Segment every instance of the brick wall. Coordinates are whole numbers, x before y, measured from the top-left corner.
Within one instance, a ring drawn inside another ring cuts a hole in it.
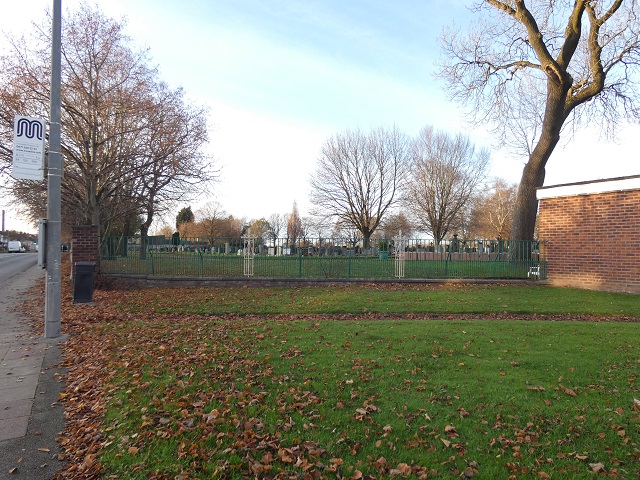
[[[77,262],[92,262],[99,263],[99,243],[98,230],[97,226],[87,225],[75,225],[71,227],[71,265]],[[73,276],[73,267],[72,274]]]
[[[548,280],[554,285],[621,292],[640,293],[640,176],[543,188],[538,191],[539,204],[538,223],[539,237],[545,241],[544,249],[548,263]]]

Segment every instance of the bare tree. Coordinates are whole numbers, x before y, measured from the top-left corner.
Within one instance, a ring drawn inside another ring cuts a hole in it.
[[[476,2],[475,10],[482,14],[481,20],[464,35],[452,30],[444,33],[442,42],[447,61],[440,73],[453,99],[470,107],[474,121],[494,124],[496,134],[502,143],[512,145],[515,140],[528,157],[519,186],[515,205],[511,238],[515,240],[529,240],[533,238],[537,211],[536,188],[543,185],[546,164],[559,141],[564,126],[575,126],[593,121],[604,123],[607,133],[613,133],[620,118],[640,119],[638,104],[638,72],[640,63],[640,9],[637,0],[576,0],[572,2],[552,2],[540,0],[485,0]]]
[[[510,237],[512,222],[512,213],[517,191],[517,185],[509,184],[505,181],[501,179],[495,179],[488,187],[485,191],[480,193],[474,203],[471,214],[473,225],[472,230],[475,236],[482,238],[502,240],[506,240]]]
[[[453,137],[446,133],[434,131],[432,127],[426,127],[414,141],[413,152],[413,160],[404,196],[404,204],[415,220],[417,225],[431,233],[438,245],[452,228],[457,228],[456,222],[463,208],[469,204],[471,198],[485,177],[490,158],[488,150],[477,151],[467,136],[460,134]]]
[[[408,161],[408,143],[406,137],[395,128],[388,130],[380,128],[367,134],[357,130],[338,134],[326,141],[322,148],[315,173],[311,179],[311,200],[318,213],[328,217],[332,217],[341,223],[351,225],[361,233],[366,249],[369,244],[369,238],[380,224],[388,210],[398,202],[398,193],[402,180],[401,176]]]
[[[306,216],[301,218],[301,234],[303,241],[307,241],[317,230],[317,225],[314,217]]]
[[[143,235],[147,233],[155,214],[174,206],[175,202],[187,200],[198,191],[193,187],[206,184],[215,177],[210,161],[201,151],[207,140],[206,111],[186,103],[181,90],[172,90],[159,80],[157,70],[150,66],[147,51],[134,51],[121,23],[106,17],[98,10],[82,4],[78,11],[67,13],[63,27],[61,115],[62,152],[64,159],[64,174],[62,186],[62,204],[63,224],[85,223],[98,225],[102,234],[108,234],[115,224],[126,225],[135,222]],[[49,23],[44,23],[30,43],[24,38],[9,38],[10,54],[0,60],[0,164],[7,165],[11,159],[7,141],[15,113],[46,117],[49,103]],[[6,179],[13,194],[29,211],[32,218],[41,216],[45,186],[43,182],[13,181]]]
[[[339,219],[334,225],[331,234],[331,239],[335,241],[342,241],[348,246],[352,248],[356,248],[358,243],[360,240],[361,232],[350,223]]]
[[[383,222],[381,226],[384,238],[391,239],[397,236],[401,232],[404,237],[409,237],[413,234],[414,228],[413,224],[403,212],[388,215]]]
[[[138,209],[143,217],[140,227],[141,235],[146,236],[156,214],[168,211],[178,202],[192,199],[199,189],[209,184],[214,178],[208,159],[202,150],[207,141],[206,111],[188,104],[184,100],[182,90],[170,90],[164,83],[156,85],[147,116],[148,128],[145,130],[131,183],[133,187],[129,197],[137,199]]]
[[[329,236],[333,227],[333,226],[327,223],[326,217],[322,216],[310,216],[302,218],[304,232],[306,237],[314,237],[319,239]]]
[[[281,214],[271,214],[268,219],[269,229],[267,235],[271,240],[275,246],[277,239],[280,238],[288,222],[287,215]]]

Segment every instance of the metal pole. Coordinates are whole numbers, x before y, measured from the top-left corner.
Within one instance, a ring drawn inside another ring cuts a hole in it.
[[[47,241],[46,245],[47,253],[45,308],[45,338],[55,338],[60,336],[61,326],[61,190],[62,167],[60,124],[61,106],[61,0],[53,0],[51,71],[50,124],[49,139],[48,172]]]

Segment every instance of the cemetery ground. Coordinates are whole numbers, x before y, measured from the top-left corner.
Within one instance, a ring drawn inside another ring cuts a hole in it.
[[[92,304],[70,304],[68,287],[64,294],[63,329],[70,337],[65,346],[65,362],[69,371],[63,398],[68,419],[60,441],[67,463],[61,478],[191,479],[196,478],[483,478],[637,478],[640,474],[640,300],[639,296],[526,285],[373,285],[282,288],[97,289]]]

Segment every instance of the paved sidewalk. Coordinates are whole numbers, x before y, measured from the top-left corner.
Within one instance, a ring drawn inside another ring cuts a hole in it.
[[[33,286],[38,279],[42,279],[45,274],[41,268],[34,266],[25,272],[4,283],[0,295],[0,478],[35,479],[50,479],[62,467],[57,455],[61,450],[55,441],[64,427],[64,411],[58,399],[63,386],[62,377],[66,372],[58,365],[61,361],[58,343],[66,340],[66,335],[55,339],[44,339],[44,313],[42,332],[33,333],[25,318],[18,310],[26,298],[34,298]],[[42,311],[45,306],[42,298]]]

